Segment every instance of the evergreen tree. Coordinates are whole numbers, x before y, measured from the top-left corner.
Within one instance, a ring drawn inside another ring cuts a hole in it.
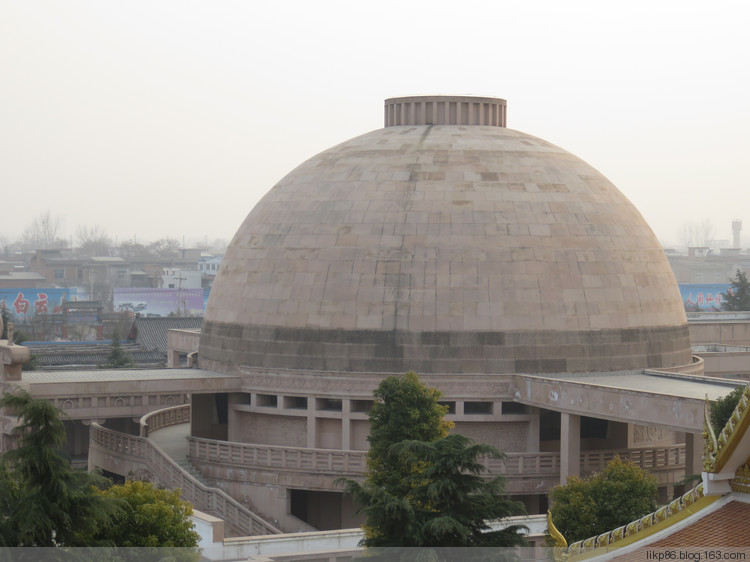
[[[738,269],[736,273],[735,279],[730,279],[730,289],[725,293],[721,293],[722,297],[722,301],[721,306],[722,310],[731,311],[746,311],[750,310],[750,284],[744,272]]]
[[[367,457],[368,477],[374,484],[386,487],[392,494],[401,494],[405,492],[403,476],[418,469],[409,461],[390,449],[393,445],[405,440],[433,441],[447,435],[454,424],[444,419],[448,407],[437,402],[443,396],[437,389],[425,386],[414,372],[408,372],[401,377],[391,376],[384,379],[374,393],[375,402],[368,413],[370,428],[368,439],[370,446]]]
[[[113,333],[110,348],[110,352],[107,358],[107,362],[102,366],[105,368],[126,368],[135,366],[131,355],[121,346],[120,339],[119,328],[116,328]]]
[[[629,461],[622,461],[618,456],[607,464],[603,472],[594,474],[586,478],[570,477],[565,485],[554,486],[549,495],[551,506],[550,510],[554,524],[569,543],[595,536],[631,522],[656,510],[656,498],[658,487],[655,478]]]
[[[511,546],[526,544],[520,527],[512,526],[502,531],[488,533],[487,521],[524,513],[523,506],[505,497],[503,477],[485,479],[480,475],[486,469],[478,459],[484,455],[501,458],[501,453],[486,445],[473,444],[464,435],[446,435],[452,424],[444,419],[446,408],[438,403],[439,392],[422,384],[414,373],[408,373],[403,377],[390,377],[384,380],[375,392],[376,402],[370,413],[370,451],[368,455],[368,473],[364,483],[340,479],[366,518],[364,545],[370,547],[426,547]]]
[[[92,536],[98,525],[117,511],[117,503],[97,494],[93,485],[102,484],[102,479],[87,473],[73,470],[68,460],[60,450],[65,441],[65,429],[58,410],[49,401],[33,399],[27,392],[20,391],[15,394],[5,394],[0,400],[0,407],[7,407],[21,420],[14,432],[19,438],[18,447],[5,453],[0,474],[0,537],[4,546],[90,546]]]

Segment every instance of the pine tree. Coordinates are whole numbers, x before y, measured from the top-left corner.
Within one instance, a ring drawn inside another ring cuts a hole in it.
[[[384,379],[374,393],[375,402],[368,413],[370,428],[368,439],[370,446],[367,457],[368,475],[374,484],[386,487],[391,493],[400,494],[405,493],[403,475],[417,469],[402,457],[390,450],[393,445],[405,440],[431,441],[446,436],[454,424],[444,419],[448,407],[437,402],[443,396],[437,389],[425,386],[414,372],[408,372],[401,377],[391,376]]]
[[[102,366],[105,368],[125,368],[134,366],[134,362],[131,355],[123,348],[120,342],[119,330],[117,327],[113,334],[110,348],[110,352],[107,358],[107,362]]]
[[[98,495],[93,485],[102,484],[102,479],[87,473],[73,470],[69,461],[60,450],[66,439],[65,429],[58,409],[48,401],[34,399],[26,392],[20,391],[14,394],[5,394],[0,400],[0,407],[8,407],[21,421],[13,431],[19,438],[18,447],[5,453],[0,478],[0,538],[5,546],[88,546],[96,527],[118,510],[116,502]]]
[[[731,311],[746,311],[750,310],[750,284],[744,272],[738,269],[736,273],[735,279],[730,279],[730,289],[725,293],[721,293],[722,297],[722,301],[721,306],[722,310]]]
[[[512,526],[499,532],[490,532],[486,521],[524,513],[522,504],[511,501],[504,494],[504,478],[485,479],[481,474],[486,469],[478,459],[484,455],[501,459],[503,455],[490,446],[474,444],[467,438],[458,434],[446,435],[452,424],[444,419],[446,409],[438,403],[439,392],[422,384],[414,373],[408,373],[403,377],[390,377],[382,382],[375,394],[376,403],[370,412],[371,427],[367,477],[364,483],[339,479],[365,516],[363,545],[370,547],[429,547],[515,546],[526,544],[520,527]]]

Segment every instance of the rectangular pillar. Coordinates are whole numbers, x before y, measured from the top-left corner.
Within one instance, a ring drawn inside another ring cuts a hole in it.
[[[580,416],[572,414],[561,413],[560,448],[560,483],[565,484],[568,477],[580,475]]]
[[[168,361],[167,368],[176,368],[180,367],[179,351],[177,351],[170,349],[168,352]]]
[[[307,448],[317,448],[316,431],[316,420],[314,407],[315,405],[315,398],[308,398],[307,428]]]
[[[527,432],[526,452],[540,452],[540,409],[535,407],[527,406],[527,410],[530,416]]]
[[[345,450],[351,450],[351,400],[345,398],[342,402],[342,409],[341,430],[342,434],[341,441],[341,448]]]
[[[700,475],[703,471],[703,457],[704,439],[702,434],[685,433],[685,443],[686,447],[685,456],[685,476],[696,475]]]

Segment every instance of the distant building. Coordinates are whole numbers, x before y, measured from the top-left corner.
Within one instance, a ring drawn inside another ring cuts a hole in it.
[[[202,286],[201,281],[202,275],[201,271],[194,269],[190,270],[171,268],[164,268],[160,286],[163,288],[176,289],[201,289]]]

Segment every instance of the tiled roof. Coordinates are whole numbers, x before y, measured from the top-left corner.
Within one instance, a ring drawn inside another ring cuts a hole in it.
[[[137,340],[143,349],[157,350],[164,354],[168,352],[167,332],[171,329],[201,330],[203,322],[203,317],[160,317],[158,318],[136,318],[135,323],[137,335]]]
[[[650,549],[657,548],[684,547],[750,546],[750,504],[736,500],[728,503],[714,512],[698,520],[694,523],[675,532],[666,537],[648,545]]]
[[[571,544],[565,552],[573,560],[611,556],[610,551],[622,548],[621,560],[653,560],[654,549],[685,548],[750,547],[750,460],[747,455],[750,448],[750,386],[746,386],[734,411],[717,439],[710,423],[707,397],[704,414],[704,475],[702,483],[689,493],[641,519],[604,534]],[[550,522],[551,531],[560,550],[565,548],[564,537],[555,536],[556,530]]]
[[[750,503],[731,499],[716,509],[705,509],[703,513],[689,523],[675,527],[674,531],[651,542],[645,541],[642,547],[626,551],[617,557],[617,551],[609,553],[609,559],[628,562],[637,561],[656,560],[655,553],[661,553],[664,560],[669,555],[679,560],[679,552],[683,552],[683,559],[706,560],[705,554],[709,551],[715,555],[715,559],[723,559],[717,549],[742,548],[744,553],[750,545],[749,523],[750,519]],[[744,560],[744,556],[727,559]],[[701,555],[700,559],[695,555]]]
[[[84,342],[78,343],[58,342],[60,343],[51,342],[42,344],[29,344],[28,346],[38,365],[43,369],[56,368],[95,367],[106,363],[111,349],[111,344],[107,342]],[[120,343],[125,351],[129,353],[136,365],[141,366],[163,366],[167,363],[165,355],[157,350],[149,350],[136,343],[124,341]]]

